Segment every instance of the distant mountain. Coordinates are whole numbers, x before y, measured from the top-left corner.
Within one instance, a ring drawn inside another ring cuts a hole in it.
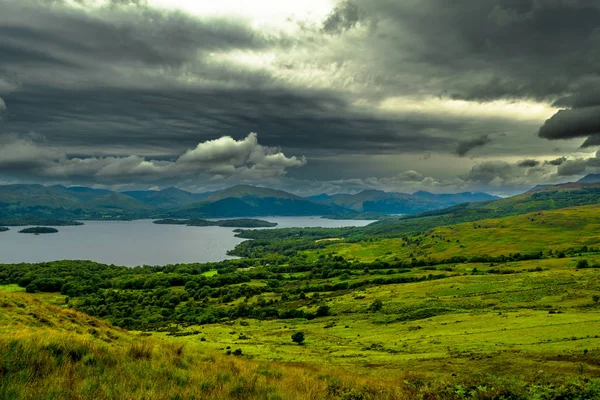
[[[350,211],[340,206],[320,204],[283,191],[244,185],[239,185],[215,193],[203,201],[187,205],[177,210],[168,213],[168,217],[175,218],[239,217],[258,216],[295,216],[318,215],[333,215],[349,213]]]
[[[317,196],[310,197],[309,199],[323,204],[336,205],[361,213],[404,214],[412,214],[440,209],[454,205],[467,202],[474,202],[494,200],[500,198],[484,193],[474,193],[468,192],[453,194],[435,194],[423,191],[414,193],[413,195],[401,193],[387,192],[376,190],[366,190],[355,194],[344,194],[328,195],[324,194]]]
[[[176,209],[205,199],[214,194],[214,192],[204,193],[193,193],[177,188],[172,187],[158,191],[127,191],[122,193],[155,208],[164,209]]]
[[[303,198],[284,191],[246,185],[238,185],[216,192],[196,194],[172,187],[158,191],[130,191],[121,193],[108,190],[83,187],[75,187],[31,185],[0,185],[0,225],[20,225],[24,224],[47,225],[58,225],[80,219],[183,218],[187,219],[272,216],[305,216],[312,215],[337,216],[363,214],[411,214],[439,209],[464,201],[477,201],[494,197],[481,193],[462,193],[454,195],[437,195],[421,191],[414,195],[370,190],[354,194],[322,195],[312,199]]]
[[[589,174],[579,180],[578,183],[600,183],[600,174]]]
[[[61,220],[113,218],[127,219],[148,214],[153,208],[127,195],[110,191],[79,187],[67,188],[63,186],[21,185],[5,185],[0,187],[0,222],[8,224],[17,224],[21,222],[30,222],[34,221],[39,224],[52,220],[52,224],[59,224]]]
[[[448,206],[464,203],[473,202],[478,202],[494,200],[500,199],[501,197],[481,192],[464,192],[452,194],[435,194],[425,191],[419,191],[412,194],[415,196],[425,198],[442,203]]]

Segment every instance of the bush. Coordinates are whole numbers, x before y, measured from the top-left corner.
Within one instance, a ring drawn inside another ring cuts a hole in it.
[[[31,283],[26,286],[26,292],[29,293],[36,293],[38,290],[37,286],[33,283]]]
[[[316,316],[318,317],[322,317],[329,316],[330,314],[330,307],[325,305],[321,305],[323,306],[319,306],[316,312]]]
[[[372,302],[369,309],[373,312],[377,312],[381,310],[383,306],[383,304],[381,300],[376,300]]]
[[[304,342],[305,338],[304,333],[302,332],[295,332],[291,337],[292,341],[300,345],[301,344]]]

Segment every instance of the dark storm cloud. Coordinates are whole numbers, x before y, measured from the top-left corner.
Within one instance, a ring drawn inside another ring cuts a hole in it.
[[[532,133],[539,128],[537,120],[524,122],[519,115],[478,115],[468,110],[444,113],[432,107],[420,112],[380,108],[389,97],[404,97],[415,103],[431,98],[460,99],[476,102],[499,100],[542,100],[573,109],[549,120],[543,138],[588,137],[596,133],[593,112],[600,89],[597,66],[600,62],[599,3],[574,0],[462,0],[449,7],[447,0],[356,0],[340,2],[322,22],[293,35],[262,32],[241,19],[196,18],[181,12],[160,11],[147,7],[145,1],[115,0],[107,7],[72,8],[60,1],[0,0],[0,113],[0,135],[38,133],[48,144],[34,148],[23,142],[19,151],[25,161],[44,157],[68,159],[112,156],[141,158],[127,160],[129,166],[149,157],[156,163],[172,162],[196,144],[226,136],[241,139],[250,132],[258,132],[263,145],[282,148],[285,154],[312,157],[319,154],[322,161],[333,155],[346,158],[374,155],[401,155],[428,152],[465,155],[477,147],[483,157],[493,152],[528,157],[545,153]],[[273,54],[276,60],[265,69],[258,66]],[[595,145],[598,136],[591,136],[586,145]],[[494,146],[487,146],[493,136]]]
[[[460,141],[456,149],[456,154],[462,157],[464,156],[472,150],[478,147],[482,147],[490,143],[491,139],[486,135],[484,135],[477,138],[466,140]]]
[[[74,143],[99,149],[109,145],[166,149],[167,154],[179,152],[202,141],[226,135],[238,137],[248,131],[257,131],[266,145],[305,150],[318,148],[322,151],[332,150],[395,152],[409,152],[427,149],[442,149],[456,142],[450,139],[428,135],[426,131],[432,126],[432,121],[412,120],[399,121],[388,118],[379,118],[351,111],[345,101],[326,92],[309,91],[305,93],[276,90],[182,88],[169,90],[137,89],[99,89],[63,90],[41,87],[31,87],[5,96],[10,112],[4,127],[20,134],[33,130],[54,144],[66,146]],[[440,120],[436,122],[439,129],[453,130],[460,122]]]
[[[600,3],[586,0],[462,0],[449,6],[446,0],[404,1],[400,2],[361,0],[355,0],[351,3],[360,9],[351,13],[377,22],[377,29],[367,40],[369,45],[364,56],[370,58],[377,54],[375,60],[379,66],[377,79],[390,83],[392,88],[413,83],[452,97],[476,100],[491,100],[501,98],[520,98],[555,99],[589,87],[589,78],[597,75],[596,66],[600,60],[600,35],[597,28],[600,17]],[[344,17],[347,7],[339,7],[339,11],[326,21],[336,20],[335,27],[349,28],[359,24],[352,18],[349,25]],[[401,76],[410,71],[410,76]]]
[[[570,139],[591,136],[589,135],[600,134],[600,106],[595,107],[577,108],[569,110],[562,110],[546,121],[544,125],[540,128],[539,133],[540,137],[552,140],[561,139]]]
[[[2,52],[2,66],[6,68],[14,64],[23,64],[27,68],[56,63],[58,67],[69,66],[78,69],[91,69],[95,67],[135,64],[146,67],[151,66],[175,67],[194,59],[201,53],[222,49],[265,48],[268,44],[268,38],[257,35],[249,26],[225,20],[199,20],[181,13],[159,11],[148,8],[119,8],[92,13],[61,6],[42,6],[26,1],[20,2],[4,1],[0,18],[0,48]]]
[[[523,160],[517,163],[517,167],[518,166],[522,168],[532,168],[537,166],[541,163],[539,161],[531,159],[525,159],[527,160]]]

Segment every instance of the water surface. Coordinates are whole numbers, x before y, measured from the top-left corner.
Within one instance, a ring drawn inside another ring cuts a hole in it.
[[[244,240],[234,236],[234,228],[214,227],[191,227],[176,225],[163,225],[153,224],[151,220],[139,220],[130,222],[108,221],[86,221],[84,226],[57,227],[60,233],[40,235],[21,234],[17,232],[24,227],[13,227],[7,232],[0,232],[0,263],[40,262],[69,259],[90,260],[102,263],[128,266],[147,265],[163,265],[180,263],[213,262],[231,258],[225,254]],[[346,220],[330,220],[317,217],[266,217],[261,219],[278,223],[278,228],[295,227],[329,227],[364,226],[374,221]]]

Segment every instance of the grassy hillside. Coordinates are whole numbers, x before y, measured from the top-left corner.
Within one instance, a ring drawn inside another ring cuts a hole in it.
[[[255,361],[243,356],[226,355],[224,351],[216,351],[200,342],[183,341],[160,337],[155,338],[150,334],[134,334],[114,327],[107,323],[58,305],[52,305],[32,296],[0,291],[0,374],[0,398],[5,399],[73,398],[78,399],[180,399],[186,398],[213,399],[308,399],[337,398],[354,393],[374,393],[380,398],[400,398],[390,382],[381,382],[362,377],[350,376],[342,371]]]
[[[79,187],[67,188],[60,186],[24,185],[0,185],[0,220],[5,225],[63,225],[75,219],[126,218],[147,214],[151,207],[133,198],[123,194],[110,191]]]
[[[400,259],[425,257],[439,259],[445,259],[456,256],[479,256],[484,255],[497,256],[515,253],[559,252],[569,248],[600,247],[600,204],[547,211],[543,211],[498,219],[489,219],[436,228],[417,234],[407,234],[400,238],[387,238],[351,243],[337,243],[329,245],[324,252],[328,254],[336,254],[348,258],[354,258],[364,261]]]
[[[404,233],[423,231],[437,227],[451,225],[464,222],[470,222],[493,218],[497,218],[537,211],[551,210],[584,205],[596,204],[600,203],[600,184],[565,184],[539,188],[521,195],[487,202],[462,204],[442,210],[402,217],[396,220],[388,219],[373,224],[363,229],[363,234],[385,236],[397,236]]]

